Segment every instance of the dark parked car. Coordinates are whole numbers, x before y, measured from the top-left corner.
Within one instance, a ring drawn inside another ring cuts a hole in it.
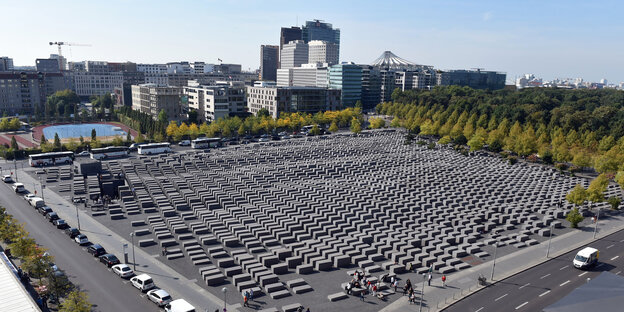
[[[99,244],[93,244],[87,248],[88,253],[92,254],[94,257],[98,257],[102,255],[106,254],[106,250]]]
[[[119,259],[113,254],[104,254],[99,257],[101,263],[102,263],[106,264],[109,268],[112,266],[120,263]]]
[[[56,212],[50,212],[45,215],[45,217],[50,221],[48,222],[52,222],[56,220],[59,220],[60,218]]]
[[[51,222],[59,229],[64,229],[69,228],[69,224],[64,220],[62,219],[58,219]]]
[[[65,231],[66,234],[72,239],[74,239],[77,235],[81,234],[79,230],[77,228],[71,227],[73,228],[67,228]]]
[[[51,212],[53,212],[53,211],[50,207],[46,206],[43,206],[38,209],[39,213],[40,213],[45,216],[47,214]]]

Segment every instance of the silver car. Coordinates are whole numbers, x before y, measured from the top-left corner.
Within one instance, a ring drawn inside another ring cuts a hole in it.
[[[172,300],[171,296],[164,290],[162,289],[155,289],[147,292],[147,296],[151,301],[155,303],[159,306],[163,306],[171,302]]]

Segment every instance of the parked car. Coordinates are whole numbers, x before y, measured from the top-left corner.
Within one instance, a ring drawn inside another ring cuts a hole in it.
[[[81,234],[79,230],[77,228],[73,227],[71,228],[69,228],[65,229],[65,234],[67,234],[72,239],[73,239],[77,236]]]
[[[269,142],[270,140],[270,138],[266,137],[262,137],[258,139],[258,142]]]
[[[36,195],[32,193],[29,193],[25,195],[24,194],[23,198],[28,201],[32,198],[36,197]]]
[[[50,207],[46,206],[41,206],[43,207],[39,207],[38,210],[39,213],[45,216],[46,215],[49,213],[53,212],[53,211]]]
[[[148,299],[155,303],[160,307],[161,307],[171,302],[172,300],[171,296],[164,290],[162,289],[155,289],[148,291],[147,294]]]
[[[48,219],[49,222],[52,222],[56,220],[59,220],[60,218],[56,212],[50,212],[45,215],[46,219]]]
[[[179,146],[190,146],[191,144],[190,140],[183,140],[179,142]]]
[[[87,252],[91,254],[95,257],[98,257],[107,253],[105,249],[99,244],[93,244],[87,248]]]
[[[81,152],[76,154],[76,156],[82,157],[86,156],[90,156],[90,153],[87,151],[81,151]]]
[[[111,267],[114,273],[123,278],[125,278],[133,276],[134,274],[133,270],[127,265],[125,264],[118,264]]]
[[[86,245],[90,243],[88,238],[86,235],[82,234],[78,234],[74,239],[76,243],[77,243],[80,245]]]
[[[12,183],[13,181],[13,180],[11,175],[5,175],[2,177],[2,181],[6,183]]]
[[[178,299],[173,301],[168,304],[166,304],[164,308],[165,312],[195,312],[196,310],[193,306],[183,299]]]
[[[16,194],[17,193],[23,193],[28,191],[25,188],[23,183],[14,183],[12,187]]]
[[[100,262],[106,264],[109,268],[113,266],[113,265],[120,264],[120,260],[113,254],[106,254],[99,256],[99,258]]]
[[[144,292],[149,290],[155,287],[155,286],[152,279],[149,275],[145,274],[142,274],[131,278],[131,282],[133,286]]]
[[[69,228],[69,224],[64,220],[62,219],[58,219],[51,222],[59,229],[64,229]]]

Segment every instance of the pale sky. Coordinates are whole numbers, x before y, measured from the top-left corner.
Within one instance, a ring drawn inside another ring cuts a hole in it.
[[[341,60],[369,64],[386,50],[390,50],[399,56],[416,63],[430,65],[440,69],[461,69],[478,68],[507,72],[509,81],[522,74],[531,73],[546,79],[582,77],[590,82],[605,78],[612,82],[624,81],[624,1],[531,0],[517,1],[454,0],[402,1],[397,0],[359,1],[236,0],[172,1],[152,0],[58,1],[0,0],[1,18],[0,56],[12,57],[16,65],[34,65],[36,58],[45,58],[58,51],[56,46],[49,46],[48,41],[60,41],[87,44],[91,47],[64,47],[63,53],[71,61],[93,60],[110,61],[130,61],[140,63],[161,63],[186,60],[216,63],[218,57],[225,63],[239,63],[245,70],[259,68],[259,48],[261,44],[279,44],[279,28],[303,24],[306,20],[321,19],[341,29]]]

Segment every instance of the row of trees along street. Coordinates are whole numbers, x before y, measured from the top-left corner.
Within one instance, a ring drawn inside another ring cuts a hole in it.
[[[49,297],[53,303],[58,304],[60,312],[90,312],[92,306],[88,301],[88,296],[76,288],[67,277],[67,275],[61,270],[54,271],[52,267],[54,259],[45,248],[40,247],[24,228],[23,224],[18,223],[11,215],[6,213],[6,209],[0,206],[0,238],[4,250],[10,250],[11,261],[19,264],[20,269],[31,277],[38,279],[32,284],[37,289],[42,289],[41,286],[45,286],[46,292],[38,294],[43,297]],[[23,279],[28,282],[29,278]]]
[[[436,139],[440,145],[452,143],[461,150],[465,144],[471,151],[484,150],[500,153],[514,163],[519,155],[529,161],[552,164],[561,171],[567,170],[572,173],[597,171],[600,175],[585,190],[580,184],[572,190],[565,199],[579,207],[587,201],[594,203],[607,200],[615,210],[619,206],[620,198],[604,198],[604,191],[611,180],[624,187],[624,91],[607,89],[595,90],[570,90],[547,88],[529,88],[518,91],[502,90],[493,91],[472,89],[468,87],[437,87],[430,91],[420,90],[401,91],[397,88],[392,95],[392,101],[379,104],[376,108],[377,113],[394,116],[390,126],[403,127],[412,135],[417,134]],[[575,208],[572,214],[576,215],[579,209]],[[575,227],[580,221],[571,223]]]

